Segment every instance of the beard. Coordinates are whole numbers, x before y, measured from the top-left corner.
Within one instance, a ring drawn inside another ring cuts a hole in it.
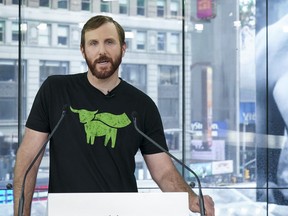
[[[122,55],[121,51],[120,53],[116,58],[114,62],[113,59],[110,58],[105,55],[101,56],[95,60],[92,60],[87,57],[85,52],[84,51],[85,60],[90,71],[91,71],[92,75],[99,79],[105,79],[110,77],[115,73],[122,61]],[[102,67],[102,68],[98,70],[96,65],[102,62],[110,62],[111,65],[109,66]]]

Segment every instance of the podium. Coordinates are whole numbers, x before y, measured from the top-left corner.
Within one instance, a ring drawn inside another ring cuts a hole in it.
[[[190,211],[188,205],[188,193],[182,192],[155,192],[151,193],[48,193],[48,202],[47,206],[48,216],[188,216]]]

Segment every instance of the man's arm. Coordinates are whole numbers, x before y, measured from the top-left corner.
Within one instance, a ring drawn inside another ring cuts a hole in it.
[[[189,196],[189,207],[192,212],[200,212],[199,199],[197,195],[185,181],[177,170],[173,163],[171,158],[167,154],[163,152],[163,153],[144,155],[144,159],[146,163],[152,177],[162,191],[167,192],[188,192]],[[214,203],[211,197],[207,196],[204,196],[204,201],[206,213],[207,216],[215,216],[214,209]]]
[[[14,171],[14,181],[13,185],[14,191],[14,216],[18,216],[19,199],[21,194],[22,184],[25,173],[32,161],[35,157],[46,140],[49,134],[35,131],[25,127],[25,134],[22,143],[17,151],[16,160]],[[27,176],[25,187],[25,191],[24,196],[25,196],[24,211],[24,215],[30,215],[30,211],[36,180],[38,170],[43,154],[38,159],[35,164],[32,168]]]

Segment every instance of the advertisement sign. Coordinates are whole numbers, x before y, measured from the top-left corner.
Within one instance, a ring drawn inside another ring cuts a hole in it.
[[[233,173],[233,160],[224,160],[222,161],[217,161],[202,163],[193,163],[189,165],[189,169],[190,167],[198,176],[203,178],[206,176],[225,174]],[[190,175],[189,173],[190,177],[194,177],[191,173]]]
[[[255,124],[256,115],[255,110],[255,106],[256,108],[255,102],[240,102],[240,120],[239,118],[240,123],[251,124]]]
[[[215,121],[214,123],[213,121],[211,126],[212,132],[212,137],[221,137],[225,138],[227,135],[227,129],[228,131],[227,123],[226,123],[222,121]],[[202,137],[203,135],[203,123],[199,121],[193,121],[191,124],[191,130],[195,136]]]
[[[213,13],[213,0],[197,0],[197,17],[201,19],[206,19],[210,18],[214,16]]]
[[[210,149],[206,151],[204,150],[203,149],[202,144],[203,146],[203,141],[201,140],[191,140],[192,155],[192,159],[195,160],[204,160],[208,161],[217,160],[225,160],[225,141],[223,140],[214,140],[212,141],[212,145]]]
[[[212,164],[212,174],[215,175],[222,174],[226,174],[233,173],[233,160],[226,160],[224,161],[213,161]]]
[[[193,170],[198,176],[203,178],[208,175],[212,175],[212,163],[210,162],[208,163],[193,163],[189,165],[189,168]],[[189,177],[193,177],[195,176],[191,173],[189,173]]]

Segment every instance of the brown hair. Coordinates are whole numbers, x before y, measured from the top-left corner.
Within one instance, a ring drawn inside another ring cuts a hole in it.
[[[89,19],[85,24],[81,32],[81,45],[84,49],[85,41],[85,33],[88,31],[93,30],[98,28],[104,24],[109,23],[113,23],[115,26],[118,33],[120,44],[122,47],[125,43],[125,32],[121,25],[117,22],[111,17],[102,15],[98,15]]]

